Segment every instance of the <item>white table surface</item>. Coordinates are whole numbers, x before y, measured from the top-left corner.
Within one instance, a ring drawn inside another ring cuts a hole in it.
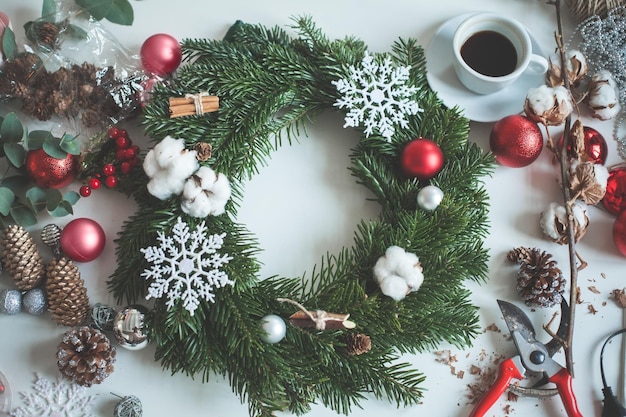
[[[359,138],[343,129],[340,114],[324,116],[298,144],[278,150],[267,167],[248,184],[239,218],[257,235],[265,252],[260,256],[265,265],[261,275],[301,276],[326,254],[351,243],[353,231],[360,218],[376,216],[376,207],[365,201],[367,193],[355,184],[347,169],[349,151]],[[387,51],[398,37],[415,37],[425,47],[441,23],[460,14],[480,10],[494,10],[520,19],[547,52],[554,48],[555,9],[542,0],[419,1],[329,0],[308,1],[292,0],[206,2],[201,0],[131,0],[135,11],[135,23],[130,28],[107,24],[114,36],[136,53],[144,40],[154,33],[168,33],[179,39],[190,37],[220,38],[236,19],[269,25],[290,25],[290,17],[309,14],[331,39],[352,35],[363,39],[373,51]],[[476,381],[468,372],[472,364],[485,365],[477,359],[483,350],[488,355],[510,355],[515,351],[495,301],[497,297],[519,302],[514,285],[516,268],[506,263],[505,252],[516,246],[539,247],[553,254],[562,270],[568,274],[567,249],[542,239],[537,216],[551,202],[561,199],[550,157],[546,151],[532,166],[518,170],[499,166],[492,177],[484,179],[490,196],[490,232],[487,241],[491,256],[488,282],[470,285],[484,328],[495,322],[503,333],[487,331],[474,340],[474,346],[465,353],[451,346],[441,346],[457,356],[456,370],[466,370],[464,379],[459,379],[431,352],[404,357],[427,375],[425,399],[421,405],[400,409],[385,401],[368,400],[351,415],[443,416],[452,417],[469,415],[466,385]],[[613,218],[595,207],[590,209],[591,227],[577,249],[590,264],[578,277],[584,303],[577,308],[574,354],[576,371],[574,387],[583,416],[600,416],[602,394],[598,363],[600,344],[609,333],[621,327],[622,312],[609,297],[611,290],[626,286],[626,259],[618,254],[610,237]],[[181,375],[171,376],[153,360],[153,347],[136,352],[119,349],[115,373],[88,393],[98,395],[94,410],[97,416],[111,416],[115,399],[109,393],[138,395],[144,405],[144,416],[247,416],[247,408],[230,390],[229,384],[217,378],[205,384]],[[58,374],[54,357],[63,328],[57,326],[47,317],[19,316],[0,316],[0,370],[11,380],[14,407],[21,404],[16,392],[29,390],[36,372],[53,380]],[[80,265],[92,302],[114,304],[104,285],[115,264],[113,240],[124,219],[133,211],[133,204],[115,193],[99,191],[76,205],[76,214],[96,219],[105,229],[108,239],[104,254],[92,263]],[[502,399],[487,416],[502,416],[508,404],[511,416],[565,416],[559,397],[543,400],[524,398],[511,404]],[[1,0],[0,9],[11,17],[16,32],[20,35],[23,22],[39,17],[40,0]],[[619,162],[612,136],[612,124],[586,121],[604,134],[609,146],[608,165]],[[619,353],[618,342],[606,353],[610,384],[617,392],[618,380],[616,375]],[[491,123],[471,123],[470,139],[486,149]],[[336,412],[317,406],[309,415],[313,417],[334,416]],[[532,315],[538,327],[550,318],[539,310]],[[137,127],[130,127],[134,140],[146,144]],[[574,26],[565,8],[566,28],[570,33]],[[10,287],[10,278],[0,277],[0,288]],[[269,198],[268,191],[276,189],[289,191]],[[588,312],[589,302],[599,311],[595,315]],[[587,289],[595,285],[600,294]],[[550,338],[542,332],[539,339]]]

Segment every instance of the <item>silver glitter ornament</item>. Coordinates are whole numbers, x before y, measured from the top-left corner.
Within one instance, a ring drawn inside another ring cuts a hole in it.
[[[138,397],[132,395],[123,397],[117,404],[114,409],[114,417],[140,417],[143,415],[142,404]]]
[[[10,289],[4,289],[0,291],[0,313],[9,315],[13,315],[17,314],[21,311],[22,297],[20,290]]]
[[[116,339],[120,346],[129,350],[140,350],[147,346],[148,340],[144,325],[145,315],[148,311],[145,307],[138,305],[131,305],[123,309],[118,312],[113,323],[113,331]]]
[[[30,314],[35,315],[40,315],[44,313],[47,309],[47,299],[45,291],[41,288],[34,288],[24,293],[22,301],[22,305],[25,311]]]
[[[284,320],[279,316],[271,314],[273,315],[268,315],[262,318],[261,322],[261,326],[264,332],[262,339],[265,343],[274,344],[280,342],[284,338],[286,334],[286,325]]]
[[[55,258],[61,258],[60,239],[62,228],[55,224],[49,224],[43,227],[41,232],[41,236],[42,242],[48,246],[52,251]]]
[[[432,211],[436,209],[440,204],[443,199],[444,195],[443,191],[439,188],[433,185],[429,185],[419,190],[417,197],[417,203],[419,207],[423,209],[428,211]]]
[[[91,310],[91,317],[90,324],[98,329],[102,331],[112,331],[114,327],[114,324],[117,313],[113,308],[106,305],[100,303],[96,303]]]

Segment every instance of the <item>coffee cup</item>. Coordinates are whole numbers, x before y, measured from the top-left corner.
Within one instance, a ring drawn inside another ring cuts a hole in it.
[[[456,29],[453,36],[454,68],[458,78],[465,87],[478,94],[488,94],[496,92],[512,84],[526,71],[532,71],[536,73],[545,73],[548,68],[548,61],[543,57],[533,53],[531,39],[526,29],[518,22],[511,18],[491,12],[481,12],[472,15],[463,20]]]

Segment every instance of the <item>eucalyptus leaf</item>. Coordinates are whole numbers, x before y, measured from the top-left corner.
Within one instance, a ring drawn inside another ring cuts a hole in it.
[[[35,185],[26,191],[26,198],[32,211],[36,213],[42,211],[47,205],[47,194],[45,190]]]
[[[18,190],[23,188],[29,184],[31,180],[24,172],[24,175],[14,175],[7,177],[3,178],[0,182],[0,186],[9,188],[13,190]]]
[[[65,200],[63,200],[55,210],[49,211],[49,214],[54,217],[62,217],[73,214],[73,208],[71,203]]]
[[[48,211],[52,211],[56,209],[63,200],[63,196],[61,192],[57,189],[50,188],[46,190],[46,208]]]
[[[62,149],[61,144],[61,140],[58,138],[54,138],[51,140],[45,141],[43,144],[43,148],[46,153],[47,154],[57,159],[65,159],[67,156],[67,152]]]
[[[7,217],[10,213],[11,207],[15,199],[15,195],[13,191],[9,188],[5,187],[0,187],[0,214]]]
[[[132,7],[128,0],[113,0],[112,6],[110,10],[106,16],[106,19],[114,23],[122,25],[132,25],[134,19],[134,15]]]
[[[70,154],[75,155],[80,155],[80,146],[77,142],[76,137],[65,133],[61,139],[60,145],[61,149]]]
[[[79,200],[80,196],[77,192],[73,191],[69,191],[64,194],[63,199],[63,200],[68,202],[72,205],[76,204]]]
[[[15,143],[4,143],[2,148],[5,155],[9,161],[14,167],[19,168],[24,165],[25,160],[26,156],[26,151],[21,144]]]
[[[15,114],[12,112],[6,115],[0,126],[0,140],[5,143],[12,142],[17,142],[21,141],[24,135],[24,129],[21,122]]]
[[[32,226],[37,223],[37,219],[34,212],[26,206],[22,204],[12,208],[10,214],[14,221],[18,224],[24,226]]]
[[[45,142],[54,139],[54,136],[49,131],[41,130],[34,130],[29,133],[25,141],[25,145],[28,150],[36,150],[41,148]]]
[[[107,16],[113,5],[113,0],[76,0],[76,2],[79,6],[83,8],[96,20],[101,20]]]
[[[55,0],[43,0],[42,9],[42,16],[43,20],[50,21],[55,21],[55,16],[57,11],[56,2]]]
[[[2,39],[2,50],[6,59],[11,60],[15,58],[17,47],[15,39],[15,35],[11,28],[6,27],[3,34]]]

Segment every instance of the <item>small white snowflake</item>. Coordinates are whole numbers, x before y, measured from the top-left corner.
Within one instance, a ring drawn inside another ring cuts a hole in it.
[[[20,392],[24,405],[14,410],[10,415],[13,417],[96,417],[91,412],[91,408],[95,397],[86,395],[84,387],[57,378],[57,382],[53,382],[37,374],[36,375],[37,379],[33,385],[33,393],[28,393]]]
[[[179,217],[172,231],[172,236],[167,236],[162,232],[158,232],[159,246],[152,246],[140,249],[148,262],[152,263],[152,268],[144,270],[141,276],[148,280],[152,280],[146,298],[161,298],[167,294],[167,304],[168,311],[179,299],[183,301],[183,307],[193,315],[200,303],[201,299],[211,302],[215,302],[214,288],[218,288],[235,284],[221,268],[233,258],[228,255],[221,255],[217,252],[222,246],[225,233],[207,236],[205,222],[197,226],[192,233],[187,224]]]
[[[379,62],[367,52],[361,63],[361,67],[349,66],[350,78],[331,82],[343,96],[335,102],[335,106],[349,109],[345,119],[344,127],[356,127],[362,124],[366,127],[364,131],[367,138],[376,130],[389,142],[395,131],[395,125],[399,125],[405,129],[408,124],[406,115],[414,115],[423,110],[415,101],[409,98],[418,90],[416,87],[407,85],[410,71],[410,66],[394,66],[390,57],[386,56],[383,62]]]

